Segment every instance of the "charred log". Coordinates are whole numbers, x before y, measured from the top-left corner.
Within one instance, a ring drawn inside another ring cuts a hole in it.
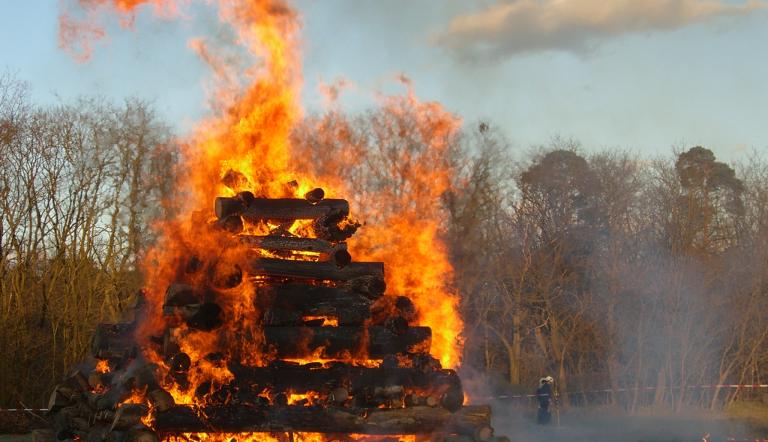
[[[127,430],[136,425],[141,423],[141,420],[149,411],[147,406],[142,404],[122,404],[117,410],[114,416],[110,429],[110,431],[115,430]]]
[[[320,201],[324,198],[325,194],[323,189],[321,188],[315,188],[304,195],[305,199],[311,203],[316,203]]]
[[[490,409],[486,407],[465,407],[455,413],[440,408],[416,407],[393,409],[341,409],[330,407],[315,407],[286,406],[282,407],[207,407],[201,410],[206,419],[202,419],[189,407],[175,407],[165,412],[157,413],[155,424],[156,430],[163,433],[198,432],[265,432],[288,431],[390,435],[401,434],[427,434],[436,432],[455,433],[473,437],[481,429],[490,427]]]
[[[386,290],[386,285],[383,276],[368,275],[354,278],[346,281],[339,285],[339,287],[352,292],[361,294],[370,299],[375,300],[383,296],[383,295]]]
[[[222,230],[230,233],[237,234],[243,231],[244,225],[242,219],[239,215],[233,214],[217,220],[213,223],[213,227],[216,229]]]
[[[429,346],[431,338],[431,330],[427,327],[411,327],[403,335],[398,335],[383,327],[371,327],[367,329],[360,327],[264,327],[264,334],[267,346],[272,347],[279,358],[300,358],[319,351],[326,358],[342,358],[358,354],[362,354],[374,359],[379,359],[389,354],[406,353],[415,348],[424,348]]]
[[[166,290],[164,301],[164,306],[181,306],[193,304],[198,304],[202,302],[203,297],[201,293],[190,285],[175,283],[168,286]]]
[[[364,277],[378,278],[383,281],[384,275],[383,262],[354,262],[342,268],[331,262],[318,262],[291,260],[285,260],[270,258],[260,258],[252,261],[248,267],[247,272],[251,275],[317,280],[348,281],[355,278]]]
[[[464,395],[459,378],[455,371],[447,369],[426,373],[410,368],[399,368],[363,367],[346,364],[339,364],[325,368],[316,368],[309,364],[302,365],[276,364],[266,367],[246,367],[231,363],[229,369],[235,376],[238,385],[260,391],[266,388],[276,391],[289,391],[300,394],[312,391],[321,392],[330,392],[338,388],[348,388],[351,395],[368,392],[374,394],[400,387],[399,395],[409,392],[413,392],[423,397],[430,395],[441,396],[447,393]]]
[[[331,324],[341,326],[359,326],[364,325],[369,316],[368,310],[359,309],[354,307],[347,308],[343,307],[334,310],[333,312],[324,312],[320,309],[309,308],[301,310],[272,308],[264,311],[263,318],[263,325],[277,327],[303,326],[314,327]]]
[[[337,213],[346,216],[349,212],[349,205],[346,200],[336,199],[324,199],[314,204],[305,199],[292,199],[286,198],[280,199],[254,198],[247,203],[237,198],[217,197],[215,201],[215,214],[220,219],[233,215],[239,215],[250,221],[275,220],[316,219],[326,216],[331,213]]]
[[[313,222],[313,230],[318,237],[326,239],[330,241],[343,241],[352,236],[361,225],[360,223],[349,219],[347,213],[335,211],[337,212],[331,212],[317,219]]]
[[[133,323],[118,323],[116,324],[99,324],[96,329],[92,341],[91,350],[94,357],[98,359],[122,359],[135,356],[136,352],[136,348],[134,336],[134,331],[135,327]]]
[[[175,402],[171,394],[165,390],[159,388],[149,392],[147,395],[149,401],[156,411],[163,412],[161,411],[166,411],[174,406]]]
[[[151,429],[147,427],[143,426],[139,426],[132,428],[126,432],[124,442],[159,442],[159,438],[155,432]]]
[[[75,371],[60,384],[56,386],[48,399],[48,408],[49,412],[55,412],[63,408],[76,404],[81,401],[91,388],[87,378],[79,371]]]
[[[247,235],[239,237],[241,243],[251,246],[263,249],[285,254],[290,256],[291,252],[298,251],[318,253],[323,261],[333,261],[337,266],[342,267],[348,265],[351,261],[351,256],[347,250],[347,243],[333,243],[322,239],[272,235],[264,236],[254,236]]]
[[[221,307],[215,303],[205,303],[200,305],[195,314],[188,318],[186,322],[189,327],[198,330],[209,331],[219,327],[223,324],[223,312]]]
[[[259,288],[255,301],[259,310],[265,311],[265,325],[279,326],[294,325],[299,325],[303,323],[303,318],[309,316],[326,316],[338,319],[338,325],[362,325],[370,316],[370,309],[371,301],[362,295],[331,287],[305,285],[301,284],[287,284],[283,285]]]

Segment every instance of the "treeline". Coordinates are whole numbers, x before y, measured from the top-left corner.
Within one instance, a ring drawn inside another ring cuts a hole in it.
[[[115,105],[100,99],[81,99],[68,104],[40,107],[30,103],[25,85],[9,75],[0,76],[0,267],[0,407],[44,406],[52,386],[84,358],[95,323],[118,319],[124,309],[129,306],[142,280],[135,264],[145,246],[152,240],[148,222],[163,210],[162,197],[169,194],[173,181],[169,166],[175,162],[175,153],[168,128],[158,120],[147,103],[134,99]]]
[[[741,392],[687,389],[696,384],[764,382],[768,320],[763,317],[768,303],[768,163],[758,158],[738,167],[723,163],[704,147],[687,147],[659,160],[628,152],[587,150],[568,140],[554,140],[550,145],[526,151],[514,148],[491,124],[467,125],[458,133],[451,131],[445,114],[404,97],[353,117],[336,111],[308,116],[296,132],[297,164],[356,190],[349,198],[357,208],[377,207],[377,216],[360,213],[370,225],[402,210],[439,217],[455,271],[451,282],[460,296],[465,325],[464,367],[483,374],[496,390],[530,392],[541,375],[553,374],[562,393],[595,389],[630,389],[638,393],[566,396],[567,403],[607,401],[632,409],[649,405],[717,407],[740,397]],[[170,215],[163,197],[176,198],[172,166],[180,159],[169,128],[153,113],[151,105],[135,99],[116,104],[94,98],[46,107],[31,105],[21,82],[0,76],[0,365],[0,406],[43,405],[52,385],[84,358],[92,330],[98,322],[117,320],[143,282],[137,264],[152,239],[151,221]]]
[[[567,392],[599,389],[632,390],[606,399],[632,409],[646,405],[695,405],[715,407],[738,397],[740,390],[701,389],[697,386],[728,383],[749,384],[765,382],[768,292],[768,221],[768,164],[758,158],[736,170],[720,161],[706,148],[692,147],[664,160],[648,160],[629,153],[610,151],[587,154],[561,142],[518,161],[499,161],[500,150],[482,147],[495,144],[491,135],[480,136],[480,148],[472,166],[472,177],[465,191],[449,198],[451,237],[471,349],[483,349],[466,355],[467,363],[487,371],[504,371],[510,385],[534,385],[538,375],[553,374],[567,403]],[[590,397],[581,395],[569,399],[580,402]]]
[[[463,367],[469,377],[478,372],[487,393],[531,393],[540,377],[553,375],[566,404],[614,404],[632,410],[646,406],[689,406],[718,407],[750,394],[750,390],[704,388],[700,385],[765,383],[768,358],[768,283],[768,163],[757,156],[735,169],[717,159],[711,151],[698,145],[656,160],[623,150],[587,151],[571,140],[555,139],[549,145],[521,152],[488,123],[465,127],[458,133],[445,132],[446,116],[429,105],[404,97],[387,100],[380,108],[352,117],[336,111],[309,117],[298,132],[296,144],[313,172],[345,182],[355,207],[365,220],[380,220],[397,211],[438,210],[444,220],[442,233],[449,247],[466,328]],[[439,205],[428,201],[440,183],[445,171],[453,182],[439,195]],[[567,394],[611,388],[616,394]]]

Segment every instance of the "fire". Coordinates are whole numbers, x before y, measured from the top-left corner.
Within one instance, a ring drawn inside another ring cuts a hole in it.
[[[143,346],[144,357],[157,365],[164,378],[163,386],[178,404],[205,405],[210,391],[233,381],[228,361],[256,368],[267,365],[273,357],[263,350],[264,337],[255,301],[262,280],[236,265],[249,259],[250,248],[238,242],[234,235],[211,228],[214,220],[209,211],[216,197],[251,192],[251,197],[300,198],[320,184],[328,195],[353,195],[357,191],[296,159],[297,147],[292,145],[292,133],[303,116],[298,97],[302,82],[298,32],[300,27],[297,13],[282,0],[218,0],[219,18],[236,32],[238,42],[251,64],[246,67],[229,65],[208,42],[198,38],[189,44],[211,67],[214,73],[212,116],[200,122],[184,144],[178,193],[169,196],[165,204],[177,210],[178,218],[155,225],[162,237],[143,259],[148,310],[137,334],[145,342],[161,340],[176,347],[189,360],[177,368],[149,346]],[[385,111],[410,124],[408,129],[427,149],[416,156],[396,158],[408,167],[409,188],[384,191],[378,203],[353,208],[364,221],[371,220],[348,244],[356,260],[384,261],[389,294],[410,296],[419,314],[415,323],[432,328],[431,354],[446,367],[456,367],[460,364],[462,322],[458,312],[457,295],[451,288],[452,270],[445,245],[440,238],[442,220],[439,199],[451,187],[451,168],[434,166],[449,154],[450,140],[461,122],[438,104],[418,101],[410,87],[407,96],[383,100]],[[222,329],[214,333],[175,323],[172,329],[162,309],[167,288],[181,280],[195,286],[214,285],[221,302]],[[88,7],[110,7],[123,16],[133,14],[136,8],[150,3],[158,13],[179,8],[172,0],[97,0]],[[315,238],[311,223],[302,219],[289,225],[244,223],[242,235],[267,235],[279,229],[304,238]],[[179,440],[279,440],[268,434],[221,434],[191,433],[172,437]],[[363,366],[378,366],[382,362],[363,355],[349,355],[348,362]],[[315,393],[290,394],[288,404],[314,402]],[[321,320],[324,326],[339,327],[338,318],[308,315],[304,321]],[[304,363],[330,363],[319,352],[296,360]],[[327,440],[321,434],[297,433],[297,440],[309,441]],[[297,252],[290,259],[318,260],[318,253]],[[341,156],[334,167],[341,168],[361,158]],[[130,400],[144,401],[144,393]],[[263,258],[274,257],[268,252],[260,252]],[[377,440],[366,435],[359,440]],[[397,135],[397,127],[386,127]],[[322,156],[328,152],[314,152],[314,156]],[[409,436],[399,440],[416,440]]]
[[[440,236],[445,217],[440,208],[440,197],[450,189],[453,172],[449,160],[451,144],[461,122],[436,102],[422,102],[416,97],[410,80],[401,75],[401,80],[407,88],[407,95],[381,98],[381,112],[370,129],[375,134],[369,143],[375,149],[387,150],[385,154],[371,158],[360,150],[359,139],[368,135],[355,132],[354,122],[334,110],[312,125],[310,130],[320,138],[318,144],[329,151],[327,156],[334,159],[321,161],[315,172],[325,181],[345,190],[345,195],[360,195],[359,189],[338,177],[346,170],[357,170],[366,167],[366,162],[374,162],[376,169],[372,173],[382,175],[373,177],[374,195],[362,196],[353,208],[367,225],[348,241],[357,259],[383,261],[387,266],[386,279],[389,294],[406,294],[414,301],[419,313],[418,323],[431,327],[433,333],[431,354],[440,360],[443,366],[455,368],[460,364],[462,346],[461,335],[463,323],[458,312],[458,294],[451,287],[453,272],[446,247]],[[421,146],[412,150],[407,147],[389,149],[389,145],[406,146],[410,144]],[[302,157],[309,157],[312,152],[303,152]],[[311,162],[306,167],[313,169]]]
[[[185,145],[182,181],[178,187],[189,192],[178,196],[183,202],[178,220],[157,227],[166,232],[161,243],[148,253],[145,265],[152,305],[159,307],[165,287],[174,280],[181,260],[190,250],[182,232],[191,232],[189,213],[207,210],[215,196],[231,196],[242,190],[250,190],[256,196],[281,197],[300,197],[316,184],[334,184],[337,190],[355,191],[329,178],[299,170],[292,158],[291,133],[302,113],[298,102],[299,90],[302,83],[300,55],[297,40],[299,25],[297,14],[285,2],[278,0],[241,1],[218,1],[220,19],[236,31],[240,43],[253,57],[253,64],[241,72],[212,56],[210,46],[199,38],[190,45],[214,68],[216,86],[213,98],[215,115],[200,123]],[[433,169],[434,159],[447,154],[447,139],[461,123],[436,103],[418,101],[410,85],[407,97],[386,98],[382,105],[390,113],[412,119],[414,135],[427,141],[429,152],[408,165],[417,181],[410,192],[395,192],[384,205],[394,205],[400,210],[390,213],[371,213],[369,208],[361,211],[365,219],[378,218],[378,222],[368,224],[350,243],[357,259],[377,259],[386,262],[389,293],[406,293],[412,296],[419,312],[419,322],[433,329],[432,353],[446,367],[456,367],[460,363],[462,322],[457,307],[457,295],[450,288],[452,269],[439,234],[442,218],[437,209],[440,195],[450,187],[450,169]],[[131,14],[139,5],[152,4],[156,12],[175,11],[180,7],[171,0],[113,0],[111,7],[120,14]],[[215,248],[218,238],[196,237],[195,248]],[[291,232],[307,231],[307,226],[298,221],[290,227]],[[250,226],[248,231],[265,234],[270,226]],[[312,253],[297,259],[313,259]],[[343,167],[346,160],[341,158],[337,167]],[[231,177],[225,185],[222,177]],[[244,77],[239,83],[231,79]]]
[[[338,319],[336,318],[325,316],[305,316],[301,318],[304,321],[322,321],[321,325],[326,326],[339,327]]]
[[[95,369],[96,372],[101,373],[106,373],[110,372],[109,362],[106,360],[98,360]]]

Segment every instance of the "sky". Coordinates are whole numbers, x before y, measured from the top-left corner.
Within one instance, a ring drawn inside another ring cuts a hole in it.
[[[670,154],[673,147],[704,145],[726,161],[743,161],[768,147],[768,0],[460,0],[297,0],[292,3],[301,15],[304,73],[303,106],[309,112],[323,109],[318,85],[343,79],[350,84],[339,102],[353,112],[374,105],[376,94],[404,91],[397,78],[402,72],[413,80],[416,94],[423,100],[437,100],[462,117],[468,126],[485,119],[507,136],[515,148],[545,145],[557,136],[579,140],[586,150],[622,148],[653,156]],[[135,95],[152,101],[162,117],[182,134],[206,113],[207,68],[188,47],[188,39],[217,32],[217,18],[192,6],[181,20],[163,20],[141,6],[131,29],[108,23],[108,38],[95,44],[89,61],[80,62],[58,47],[58,18],[63,8],[73,8],[74,0],[0,0],[0,72],[8,71],[30,85],[35,102],[51,103],[85,94],[97,94],[116,100]]]

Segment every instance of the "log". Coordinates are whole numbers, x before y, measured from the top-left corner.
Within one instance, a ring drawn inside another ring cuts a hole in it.
[[[321,188],[316,188],[306,193],[305,194],[304,196],[306,200],[312,203],[316,203],[320,201],[325,197],[325,193],[323,189]]]
[[[163,300],[163,307],[178,307],[201,304],[203,301],[203,295],[201,292],[190,285],[177,283],[169,285],[165,292],[165,297]]]
[[[124,442],[159,442],[160,440],[156,433],[151,429],[147,427],[143,426],[136,426],[127,431],[125,435]]]
[[[456,433],[471,435],[475,441],[489,441],[493,435],[493,430],[490,423],[491,409],[489,405],[478,405],[462,407],[456,412],[462,414],[462,419],[456,421],[458,428],[456,428]]]
[[[343,241],[352,236],[361,225],[359,222],[348,219],[348,213],[340,212],[330,212],[326,215],[318,218],[313,221],[313,229],[317,237],[326,239],[330,241]]]
[[[178,373],[186,373],[191,365],[191,359],[185,352],[180,352],[171,357],[169,366],[172,371]]]
[[[400,390],[395,394],[401,397],[406,391],[420,396],[441,395],[458,388],[463,397],[460,380],[455,371],[446,369],[427,373],[411,368],[360,367],[349,364],[337,364],[319,369],[312,364],[301,365],[280,363],[265,367],[249,367],[230,362],[229,369],[233,374],[240,389],[283,391],[289,391],[296,394],[303,394],[311,391],[325,393],[329,393],[341,387],[348,391],[347,395],[390,396],[396,388]]]
[[[339,288],[298,284],[286,284],[277,286],[259,287],[254,302],[258,309],[265,312],[264,324],[274,326],[299,325],[303,323],[302,318],[308,316],[324,316],[336,318],[340,326],[351,325],[362,325],[370,316],[370,310],[371,300],[362,295],[346,291]]]
[[[402,353],[406,353],[417,347],[421,349],[428,347],[431,339],[431,330],[427,327],[410,327],[405,333],[398,335],[383,327],[368,327],[367,332],[367,346],[365,327],[264,327],[264,333],[266,345],[274,348],[277,358],[299,358],[308,356],[319,350],[324,358],[343,358],[361,354],[373,359],[380,359],[387,355]]]
[[[383,295],[386,290],[386,284],[383,277],[372,275],[362,276],[350,279],[337,286],[351,292],[358,293],[372,300],[375,300],[383,296]]]
[[[339,406],[345,403],[348,399],[350,395],[348,390],[343,387],[338,387],[333,389],[330,394],[328,399],[334,404],[339,405]]]
[[[416,434],[428,434],[436,432],[454,433],[473,436],[482,428],[490,427],[490,411],[488,407],[464,407],[455,414],[443,409],[419,406],[407,408],[383,409],[342,409],[331,407],[306,407],[302,406],[262,407],[226,406],[224,407],[205,407],[200,411],[206,418],[201,420],[191,407],[175,407],[167,411],[156,414],[155,429],[162,433],[203,432],[274,432],[283,431],[385,435]]]
[[[123,404],[119,406],[109,429],[109,431],[118,430],[126,430],[140,423],[143,416],[145,416],[148,412],[148,406],[141,404],[134,404],[131,403],[127,404]]]
[[[342,268],[331,262],[318,262],[291,260],[286,260],[271,258],[257,258],[247,264],[247,273],[253,276],[265,276],[304,279],[340,281],[347,281],[361,277],[368,277],[377,278],[383,281],[384,275],[384,265],[380,262],[354,262]]]
[[[127,399],[131,396],[131,392],[122,385],[116,385],[109,389],[106,393],[92,396],[91,402],[92,408],[98,411],[105,410],[112,410],[116,409],[118,405]]]
[[[289,284],[275,285],[259,288],[257,293],[256,306],[263,308],[274,307],[288,309],[297,309],[318,314],[329,314],[338,309],[348,306],[354,306],[362,310],[369,310],[372,300],[358,293],[348,291],[342,288],[301,284]]]
[[[314,204],[306,199],[296,199],[282,198],[278,199],[262,198],[254,198],[246,203],[239,198],[217,197],[215,201],[215,213],[217,218],[221,219],[234,215],[239,215],[250,221],[270,220],[281,221],[286,221],[300,219],[318,219],[333,213],[345,216],[349,213],[349,205],[346,200],[338,199],[324,199]]]
[[[364,325],[370,314],[366,311],[358,309],[353,306],[349,308],[341,307],[331,312],[321,312],[313,306],[305,306],[308,307],[301,310],[297,309],[280,309],[274,308],[265,310],[262,317],[262,322],[264,326],[273,326],[277,327],[294,326],[308,326],[313,327],[325,325],[354,326],[359,326]]]
[[[91,350],[94,357],[98,359],[120,359],[135,356],[137,351],[133,333],[136,326],[132,323],[118,323],[114,324],[98,324],[92,340]]]
[[[77,399],[73,390],[62,385],[57,385],[49,397],[47,407],[50,413],[54,413],[61,409],[74,404]]]
[[[214,229],[222,230],[233,234],[237,234],[243,232],[244,226],[242,219],[239,215],[234,214],[217,220],[212,224]]]
[[[91,390],[102,390],[108,387],[111,382],[113,377],[113,373],[106,373],[93,370],[89,375],[88,382]]]
[[[249,182],[246,176],[242,173],[238,171],[229,168],[221,178],[221,183],[233,190],[236,190],[248,186]]]
[[[293,252],[295,251],[319,253],[321,261],[333,261],[338,267],[343,267],[351,262],[351,256],[347,250],[346,242],[334,243],[322,239],[272,235],[263,236],[243,235],[238,237],[241,243],[254,247],[277,252]]]
[[[186,323],[190,328],[205,331],[210,331],[217,328],[223,324],[223,310],[217,303],[202,303],[196,312],[186,320]]]
[[[162,412],[167,410],[171,408],[176,404],[171,394],[163,389],[159,388],[149,392],[147,395],[149,401],[152,405],[156,411]]]
[[[77,404],[64,408],[53,414],[52,419],[53,426],[57,431],[57,433],[72,434],[78,434],[81,432],[87,432],[90,426],[94,416],[93,410],[83,402],[78,402]]]

